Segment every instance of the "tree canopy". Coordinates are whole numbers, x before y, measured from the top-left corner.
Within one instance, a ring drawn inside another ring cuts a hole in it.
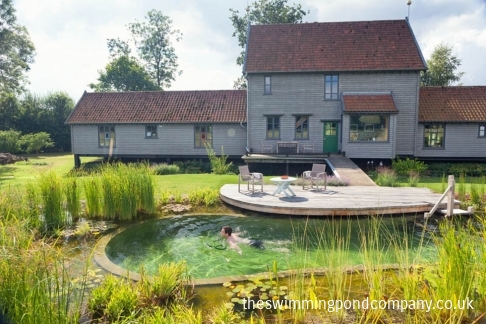
[[[237,58],[236,63],[241,66],[244,65],[245,51],[247,40],[247,29],[249,24],[269,24],[292,23],[302,23],[302,19],[309,11],[302,10],[302,6],[299,4],[287,5],[287,0],[259,0],[252,3],[247,9],[245,15],[240,15],[239,10],[230,9],[231,14],[230,19],[235,29],[232,37],[237,37],[238,43],[242,50],[240,54]],[[239,89],[246,88],[246,83],[243,77],[239,77],[234,84],[234,88]]]
[[[109,62],[104,71],[99,71],[100,75],[98,79],[99,82],[95,84],[93,83],[89,84],[90,88],[97,92],[124,91],[141,91],[160,90],[160,87],[152,81],[152,79],[145,69],[133,58],[124,55],[113,59],[111,62]]]
[[[27,81],[25,74],[30,68],[30,64],[34,62],[35,48],[31,40],[26,28],[17,24],[14,7],[11,0],[1,0],[0,5],[0,92],[21,93],[24,89],[24,85]]]
[[[180,72],[178,71],[177,56],[171,41],[179,41],[182,35],[179,30],[174,30],[172,26],[172,20],[157,10],[150,10],[145,18],[148,21],[131,23],[127,25],[132,38],[128,41],[118,39],[108,39],[107,43],[111,60],[104,71],[99,71],[100,76],[97,84],[92,83],[89,86],[96,91],[126,91],[159,90],[170,86]],[[138,58],[131,56],[133,45]]]
[[[461,60],[451,53],[454,47],[443,44],[439,44],[434,50],[429,60],[427,60],[428,70],[421,73],[421,86],[449,86],[456,82],[459,82],[464,73],[465,72],[457,72],[458,67],[461,65]]]

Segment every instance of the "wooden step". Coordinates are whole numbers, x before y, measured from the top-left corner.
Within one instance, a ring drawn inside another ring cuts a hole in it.
[[[453,215],[469,215],[473,214],[473,211],[467,210],[457,209],[453,209]],[[445,215],[447,214],[447,209],[438,209],[437,212],[438,213]]]

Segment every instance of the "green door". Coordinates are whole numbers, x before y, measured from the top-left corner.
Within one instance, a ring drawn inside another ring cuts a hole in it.
[[[329,152],[332,153],[337,153],[338,151],[338,122],[323,122],[324,126],[323,151],[325,153]]]

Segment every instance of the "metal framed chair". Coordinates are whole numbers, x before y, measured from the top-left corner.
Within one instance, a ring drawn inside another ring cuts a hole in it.
[[[266,142],[262,140],[261,142],[262,144],[262,153],[266,153],[264,152],[269,151],[269,153],[273,153],[273,144],[271,143],[266,143]]]
[[[250,183],[252,187],[252,193],[256,192],[255,191],[255,183],[256,185],[260,184],[261,188],[261,192],[263,192],[263,173],[251,172],[250,173],[248,165],[242,165],[244,166],[239,166],[238,187],[238,192],[241,192],[240,185],[243,181],[247,183],[247,190],[249,191]]]
[[[302,186],[305,191],[307,183],[307,188],[311,189],[315,187],[319,191],[319,185],[324,186],[324,190],[328,189],[327,188],[327,183],[326,164],[313,164],[311,171],[304,171],[302,174]]]

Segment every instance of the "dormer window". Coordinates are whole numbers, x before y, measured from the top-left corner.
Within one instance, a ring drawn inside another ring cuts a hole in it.
[[[271,76],[265,76],[264,79],[264,94],[266,95],[271,94]]]
[[[337,75],[325,75],[325,100],[338,100],[338,92],[339,76]]]

